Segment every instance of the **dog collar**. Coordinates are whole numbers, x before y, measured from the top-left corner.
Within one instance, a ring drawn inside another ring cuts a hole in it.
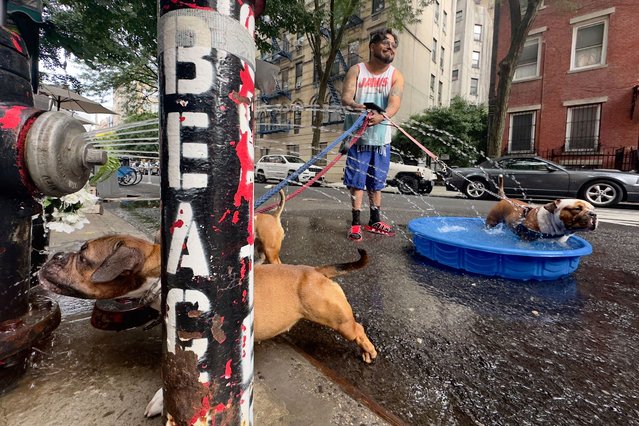
[[[521,238],[528,241],[533,241],[542,238],[547,239],[551,239],[560,238],[564,235],[558,235],[548,234],[533,230],[527,227],[523,223],[519,223],[515,228],[515,233]]]

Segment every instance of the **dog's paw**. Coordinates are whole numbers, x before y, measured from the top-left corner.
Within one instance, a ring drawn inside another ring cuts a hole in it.
[[[568,241],[572,235],[570,233],[569,235],[565,235],[559,238],[558,243],[561,245],[565,247],[568,247]]]
[[[368,364],[372,363],[377,356],[377,353],[374,349],[372,352],[362,352],[362,358],[364,362]]]
[[[156,416],[161,414],[163,410],[163,390],[161,387],[155,394],[149,403],[147,404],[144,415],[149,418]]]

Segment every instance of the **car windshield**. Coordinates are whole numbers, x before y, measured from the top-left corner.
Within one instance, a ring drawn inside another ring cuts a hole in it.
[[[476,166],[485,169],[496,169],[529,170],[547,170],[549,163],[538,159],[530,158],[501,158],[503,159],[489,160],[484,161]]]
[[[290,163],[305,163],[305,161],[298,157],[290,156],[285,156],[286,160]]]

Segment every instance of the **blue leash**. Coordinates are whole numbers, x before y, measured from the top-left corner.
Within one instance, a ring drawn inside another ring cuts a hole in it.
[[[277,193],[292,180],[297,178],[300,174],[306,170],[320,159],[328,154],[328,152],[359,128],[369,113],[365,110],[358,118],[353,125],[329,145],[313,157],[301,167],[259,198],[255,203],[254,209],[256,209],[266,202],[270,198]]]

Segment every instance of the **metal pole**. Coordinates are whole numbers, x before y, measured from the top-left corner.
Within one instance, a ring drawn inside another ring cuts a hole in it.
[[[0,0],[0,26],[4,27],[6,26],[7,12],[7,0]]]
[[[214,0],[191,3],[160,0],[158,36],[160,73],[160,129],[162,217],[162,293],[165,340],[163,355],[164,413],[167,422],[175,424],[252,424],[253,328],[253,287],[252,283],[253,233],[253,168],[252,103],[254,96],[254,16],[251,3],[245,0]]]

